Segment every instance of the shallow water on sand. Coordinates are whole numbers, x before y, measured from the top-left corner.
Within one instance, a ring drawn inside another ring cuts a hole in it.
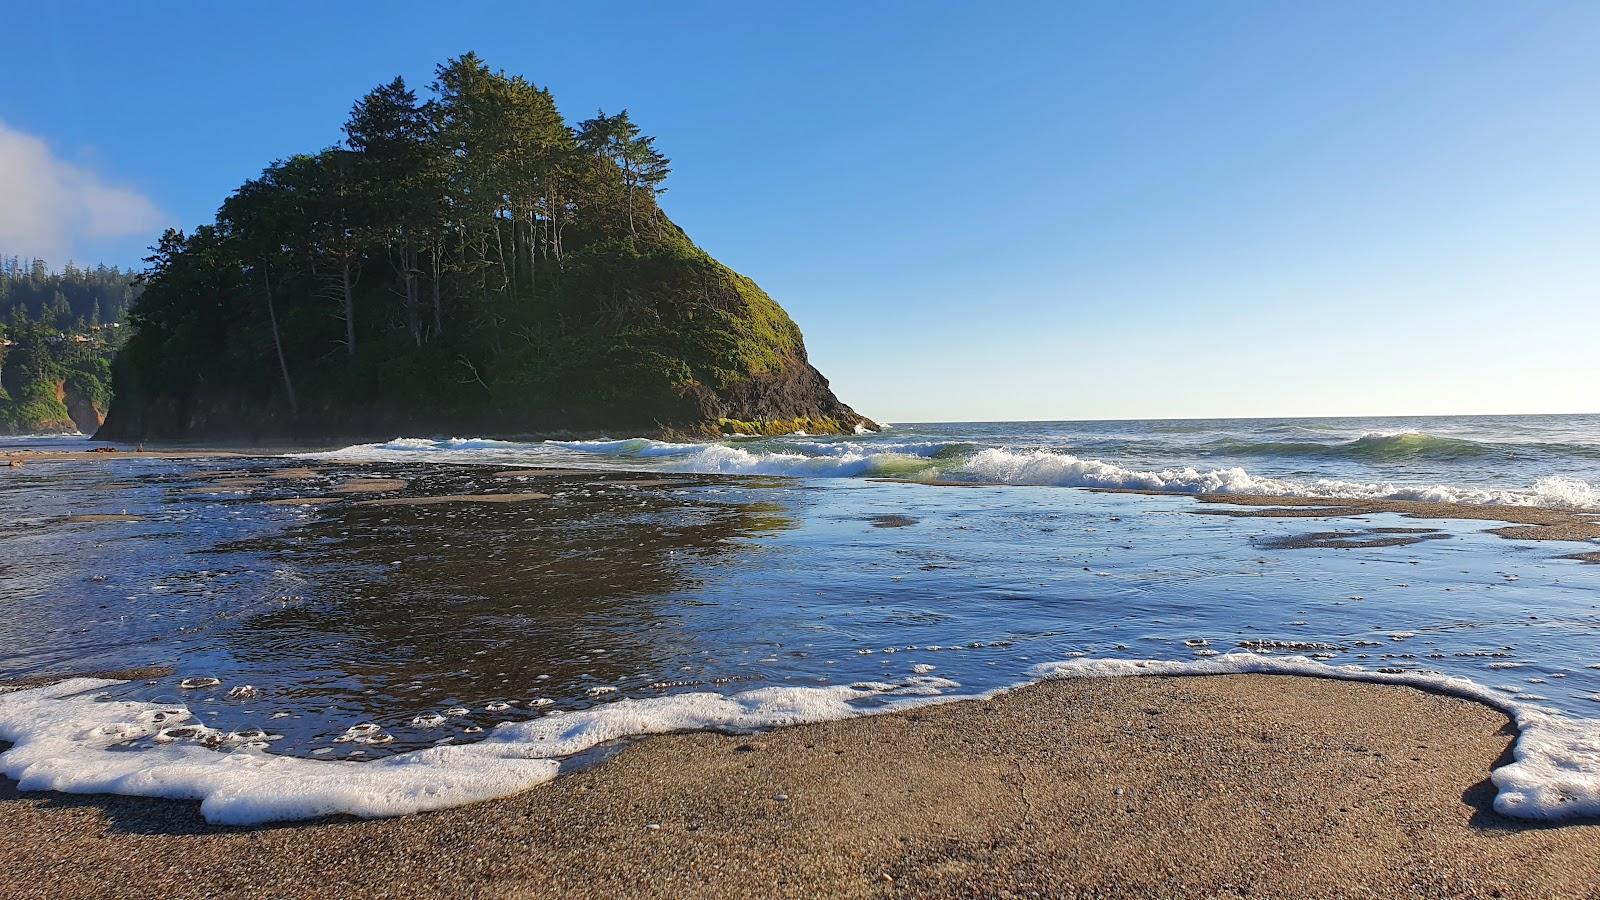
[[[1329,519],[1232,517],[1183,497],[1108,494],[1043,486],[950,487],[874,481],[609,472],[503,476],[503,466],[319,460],[297,475],[304,460],[119,460],[33,463],[0,475],[0,679],[154,665],[172,670],[108,689],[106,696],[185,705],[219,733],[263,730],[273,752],[323,758],[374,758],[434,744],[473,741],[498,723],[699,689],[724,693],[767,685],[824,686],[938,675],[970,694],[1022,682],[1039,663],[1085,656],[1184,660],[1241,648],[1398,670],[1433,670],[1462,676],[1583,720],[1600,712],[1600,568],[1563,557],[1583,544],[1504,540],[1485,532],[1494,522],[1417,520],[1386,513]],[[506,503],[358,505],[362,497],[537,492],[547,497]],[[409,486],[389,493],[333,495],[334,488],[355,478],[401,478]],[[263,501],[313,495],[342,497],[323,507],[276,506]],[[64,516],[127,512],[138,521],[67,521]]]

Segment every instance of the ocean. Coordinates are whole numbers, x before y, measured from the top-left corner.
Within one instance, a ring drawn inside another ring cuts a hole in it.
[[[64,460],[0,471],[0,679],[21,679],[153,667],[148,674],[0,693],[0,766],[27,786],[203,797],[208,818],[245,823],[342,811],[382,816],[523,790],[634,735],[686,728],[756,729],[980,695],[1051,676],[1276,671],[1411,683],[1472,697],[1508,710],[1523,728],[1516,761],[1495,771],[1501,811],[1541,819],[1600,813],[1600,568],[1575,557],[1600,545],[1493,535],[1497,521],[1370,512],[1330,517],[1196,500],[1187,494],[1432,501],[1600,514],[1600,415],[1109,422],[897,424],[877,434],[671,443],[638,438],[553,442],[414,437],[265,458]],[[392,495],[511,495],[511,502],[364,505],[337,491],[355,479],[392,479]],[[0,448],[86,450],[82,437],[0,438]],[[320,506],[281,504],[308,496],[341,499]]]
[[[1002,484],[1358,498],[1412,499],[1470,503],[1506,503],[1586,508],[1600,506],[1600,415],[1390,418],[1161,420],[1151,421],[953,423],[891,425],[882,432],[845,438],[820,437],[734,438],[718,443],[670,443],[645,439],[520,443],[477,439],[401,440],[339,449],[329,458],[393,461],[425,457],[449,461],[570,465],[625,465],[681,472],[782,475],[825,478],[884,477],[918,480],[947,479]]]

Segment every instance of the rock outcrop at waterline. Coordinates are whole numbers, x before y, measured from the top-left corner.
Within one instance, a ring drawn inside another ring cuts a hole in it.
[[[735,434],[848,434],[879,427],[838,399],[826,378],[809,361],[800,331],[784,310],[751,281],[733,272],[681,238],[657,253],[647,276],[630,263],[605,272],[627,288],[631,304],[615,342],[566,362],[566,371],[552,377],[516,349],[478,365],[408,348],[374,365],[384,376],[364,372],[347,382],[340,359],[320,362],[330,372],[300,388],[296,411],[274,384],[261,384],[260,373],[275,368],[271,347],[250,354],[232,349],[250,340],[250,334],[218,336],[218,349],[229,359],[252,359],[257,370],[241,380],[221,374],[171,379],[160,345],[171,339],[147,324],[134,336],[115,364],[115,399],[96,438],[123,441],[169,440],[382,439],[401,434],[467,434],[505,438],[598,433],[696,438]],[[631,342],[648,336],[646,350]],[[320,361],[299,360],[315,370]]]
[[[764,291],[699,248],[656,204],[668,162],[622,113],[566,126],[548,93],[517,77],[492,72],[469,53],[438,68],[434,99],[423,103],[398,79],[359,100],[345,129],[348,146],[276,162],[225,201],[214,224],[163,236],[130,319],[137,331],[116,358],[114,403],[97,437],[120,440],[305,440],[452,433],[510,437],[595,432],[703,437],[730,433],[848,433],[877,427],[839,400],[809,360],[798,326]]]

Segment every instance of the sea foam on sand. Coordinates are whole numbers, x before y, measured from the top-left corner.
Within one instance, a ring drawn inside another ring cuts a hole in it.
[[[201,814],[210,822],[243,825],[344,814],[370,818],[433,810],[507,796],[552,779],[560,759],[617,738],[690,730],[736,731],[819,722],[974,696],[950,694],[959,683],[923,674],[892,683],[870,682],[824,687],[765,687],[732,694],[693,692],[648,699],[625,699],[588,709],[498,726],[477,743],[420,750],[367,762],[314,760],[276,755],[249,746],[222,753],[191,742],[131,748],[126,745],[193,718],[185,707],[96,698],[93,693],[122,682],[79,678],[47,687],[0,693],[0,739],[14,743],[0,758],[0,772],[18,781],[21,789],[201,800]],[[1042,664],[1030,672],[1037,679],[1142,675],[1184,676],[1259,673],[1311,676],[1412,686],[1449,693],[1505,710],[1520,728],[1512,762],[1493,771],[1498,812],[1526,819],[1553,820],[1600,815],[1600,722],[1568,719],[1554,710],[1514,700],[1506,693],[1463,678],[1424,672],[1389,672],[1319,663],[1304,657],[1231,653],[1194,661],[1080,659]]]
[[[223,753],[191,742],[132,748],[122,746],[193,718],[183,706],[100,699],[92,693],[124,682],[76,677],[47,687],[0,693],[0,739],[14,745],[0,756],[0,773],[17,781],[20,789],[200,800],[203,818],[213,823],[243,825],[345,814],[373,818],[439,809],[512,795],[552,779],[559,769],[559,759],[616,738],[674,731],[710,729],[741,730],[823,721],[862,714],[855,702],[871,698],[892,697],[887,709],[930,700],[959,685],[946,679],[916,676],[897,683],[866,682],[848,686],[806,688],[768,687],[727,695],[699,691],[645,700],[622,700],[583,711],[560,713],[522,723],[503,723],[477,743],[429,748],[365,762],[317,760],[277,755],[250,746]]]

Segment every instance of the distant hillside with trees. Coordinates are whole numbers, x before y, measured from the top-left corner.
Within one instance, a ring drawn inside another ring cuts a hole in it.
[[[224,200],[213,224],[162,236],[127,319],[136,331],[118,359],[115,403],[103,432],[108,438],[317,437],[445,432],[506,435],[605,430],[618,433],[847,432],[870,424],[837,399],[807,359],[799,328],[755,283],[718,263],[670,221],[657,204],[671,170],[668,158],[624,111],[566,123],[548,89],[495,70],[470,53],[439,66],[425,99],[398,77],[355,102],[341,144],[275,162]]]
[[[111,359],[130,329],[124,328],[126,313],[142,291],[133,272],[102,266],[86,270],[69,263],[61,272],[52,272],[45,260],[0,256],[0,434],[64,433],[79,430],[92,434],[100,425],[111,399]]]

